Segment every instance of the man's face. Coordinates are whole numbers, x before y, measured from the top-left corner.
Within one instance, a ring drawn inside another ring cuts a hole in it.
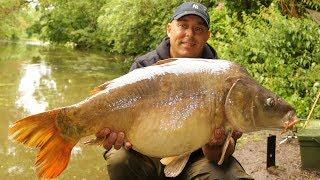
[[[210,36],[210,32],[204,20],[198,16],[194,15],[187,15],[182,17],[177,20],[173,20],[172,22],[168,24],[167,29],[167,34],[170,39],[170,53],[171,57],[175,58],[182,57],[197,58],[201,57],[204,47],[206,43]]]

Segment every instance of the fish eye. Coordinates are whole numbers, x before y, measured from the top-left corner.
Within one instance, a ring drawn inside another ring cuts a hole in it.
[[[268,99],[267,97],[266,104],[268,106],[274,106],[275,104],[275,102],[273,98],[269,97]]]

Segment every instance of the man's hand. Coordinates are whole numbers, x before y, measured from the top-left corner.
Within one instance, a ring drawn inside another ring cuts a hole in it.
[[[214,138],[202,148],[202,150],[204,154],[207,158],[208,160],[213,161],[217,163],[220,159],[222,152],[223,146],[226,139],[227,135],[224,129],[225,128],[217,128],[214,132],[213,136]],[[234,153],[235,148],[235,144],[236,140],[240,138],[242,136],[242,132],[234,131],[232,135],[232,137],[225,154],[225,157],[228,157]]]
[[[96,132],[96,137],[98,138],[105,139],[103,143],[103,147],[108,151],[113,147],[115,148],[113,149],[119,150],[123,145],[127,150],[130,149],[132,146],[131,142],[125,141],[125,134],[122,132],[112,132],[109,128],[105,128],[103,129],[97,133]]]

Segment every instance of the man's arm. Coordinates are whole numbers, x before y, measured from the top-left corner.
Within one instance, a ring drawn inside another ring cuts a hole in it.
[[[136,60],[135,60],[130,69],[129,72],[135,70],[133,69],[137,69],[143,67],[145,67],[140,63],[142,62],[140,62]]]
[[[214,136],[215,138],[213,139],[203,147],[202,146],[202,150],[207,159],[216,163],[219,161],[221,156],[224,142],[226,138],[225,132],[223,128],[219,128],[214,131]],[[237,131],[235,131],[234,133],[233,131],[232,137],[225,154],[225,158],[229,157],[230,156],[234,153],[235,149],[236,141],[238,139],[242,136],[242,133]]]

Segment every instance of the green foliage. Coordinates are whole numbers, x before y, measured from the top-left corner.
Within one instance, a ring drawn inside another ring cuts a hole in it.
[[[243,11],[244,12],[248,14],[258,12],[262,6],[267,7],[272,3],[272,0],[224,0],[225,4],[225,5],[231,13],[235,13],[234,12],[238,13],[238,15],[241,15]]]
[[[110,1],[104,0],[95,1],[89,0],[78,1],[74,0],[69,1],[63,0],[47,0],[42,2],[41,7],[43,14],[39,22],[29,29],[29,32],[38,32],[40,23],[41,34],[44,39],[58,44],[73,43],[78,47],[83,48],[92,48],[101,49],[108,52],[113,52],[121,54],[140,54],[154,48],[166,35],[166,26],[169,21],[174,9],[184,1],[176,0],[172,1],[166,0],[135,0],[131,1],[111,0]],[[204,1],[197,1],[204,3],[209,7],[215,4],[208,0]]]
[[[16,40],[20,38],[18,37],[24,37],[25,35],[25,30],[33,21],[34,16],[35,12],[31,9],[25,1],[17,0],[4,0],[0,1],[0,39],[7,39]]]
[[[105,4],[106,0],[95,0],[97,1],[85,0],[81,1],[75,0],[65,1],[67,0],[58,0],[54,1],[47,1],[40,6],[42,14],[40,21],[35,24],[30,30],[34,30],[39,31],[39,26],[41,30],[41,35],[42,39],[47,40],[51,42],[59,44],[70,43],[74,43],[77,47],[86,49],[91,47],[99,41],[97,30],[97,20],[101,7]]]
[[[320,1],[318,0],[300,0],[300,2],[306,6],[306,7],[310,9],[319,11],[320,9]]]
[[[314,10],[319,10],[320,8],[320,2],[317,0],[225,0],[223,1],[228,10],[229,14],[237,13],[239,21],[240,20],[242,19],[242,13],[248,14],[257,13],[263,8],[267,8],[268,7],[273,3],[273,4],[277,4],[281,9],[282,14],[284,15],[288,15],[294,17],[302,17],[306,12],[306,8],[308,8]]]
[[[29,38],[35,34],[40,35],[41,33],[42,25],[38,22],[40,21],[38,21],[34,23],[27,28],[26,27],[26,32]]]
[[[233,60],[238,62],[246,67],[255,79],[287,100],[296,107],[298,115],[302,117],[306,117],[317,93],[320,89],[320,67],[319,63],[320,59],[320,30],[318,25],[309,19],[286,18],[275,8],[272,6],[262,10],[259,14],[251,16],[243,15],[243,23],[238,23],[236,15],[228,15],[225,10],[212,12],[212,18],[216,20],[212,27],[213,37],[210,41],[217,49],[222,58]],[[320,107],[318,106],[314,114],[318,119],[320,116]]]
[[[161,40],[165,36],[166,30],[166,26],[172,14],[172,10],[176,5],[181,3],[181,1],[151,0],[139,0],[127,1],[125,2],[121,0],[112,0],[104,6],[104,14],[99,17],[99,25],[101,33],[107,35],[104,41],[109,42],[112,47],[112,51],[128,54],[137,54],[154,48]],[[127,12],[123,10],[127,8]]]

